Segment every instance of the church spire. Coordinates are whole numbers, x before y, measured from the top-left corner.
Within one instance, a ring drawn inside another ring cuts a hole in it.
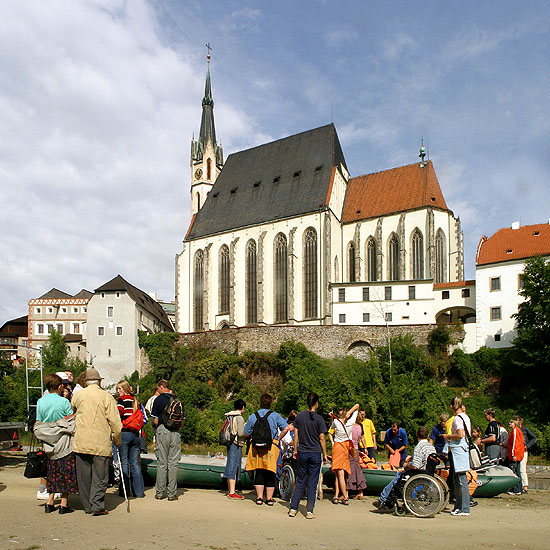
[[[210,66],[210,44],[205,44],[208,50],[207,57],[207,71],[204,95],[202,101],[202,113],[200,129],[198,140],[192,139],[191,144],[191,215],[196,214],[203,204],[219,173],[223,166],[223,151],[216,141],[214,118],[214,104],[211,87]]]

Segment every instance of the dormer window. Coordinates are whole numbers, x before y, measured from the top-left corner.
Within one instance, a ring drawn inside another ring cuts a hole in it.
[[[273,180],[273,183],[279,183],[280,181],[280,176],[276,176]]]
[[[299,171],[295,171],[293,175],[294,178],[296,178],[300,176],[301,172],[301,170],[297,170]]]
[[[231,195],[232,194],[235,194],[238,188],[238,186],[234,187],[230,190]]]
[[[260,186],[261,182],[261,180],[259,181],[257,181],[252,185],[256,188]]]
[[[538,231],[534,231],[533,234],[533,236],[537,237],[540,236],[540,232]]]
[[[322,170],[323,169],[323,165],[320,165],[315,167],[315,172],[318,172]]]

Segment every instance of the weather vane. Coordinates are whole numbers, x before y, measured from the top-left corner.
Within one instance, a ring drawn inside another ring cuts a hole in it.
[[[208,53],[207,54],[207,59],[209,62],[211,57],[210,52],[212,49],[209,43],[204,44],[206,45]]]

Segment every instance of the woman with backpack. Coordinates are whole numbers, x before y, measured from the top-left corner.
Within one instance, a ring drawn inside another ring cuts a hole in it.
[[[120,466],[122,467],[123,477],[119,486],[119,495],[124,497],[124,489],[121,483],[124,483],[128,493],[130,488],[129,481],[129,477],[131,474],[133,493],[137,498],[141,498],[145,497],[144,490],[144,482],[139,463],[140,447],[140,431],[143,426],[144,420],[140,405],[138,401],[133,394],[131,386],[126,380],[122,380],[117,385],[117,391],[119,396],[117,404],[122,423],[122,441],[119,448],[120,460]]]
[[[227,462],[223,477],[227,479],[228,485],[228,489],[227,498],[234,500],[241,500],[245,498],[241,495],[236,493],[236,482],[240,477],[242,454],[242,449],[244,442],[244,420],[243,415],[246,405],[243,399],[237,399],[234,403],[234,410],[225,414],[229,422],[230,432],[232,441],[228,442],[227,449]]]
[[[264,502],[264,488],[266,497],[265,502],[268,506],[273,506],[274,502],[273,497],[276,482],[277,460],[280,450],[278,445],[271,444],[277,435],[277,429],[282,430],[278,437],[283,439],[289,428],[287,424],[280,414],[270,410],[273,398],[268,394],[263,394],[260,398],[260,410],[250,415],[244,428],[244,435],[249,438],[251,442],[247,458],[246,471],[254,471],[254,484],[257,496],[256,504],[261,506]]]

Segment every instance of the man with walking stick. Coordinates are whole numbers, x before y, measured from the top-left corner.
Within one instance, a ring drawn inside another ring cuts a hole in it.
[[[104,505],[105,494],[108,484],[109,465],[112,457],[112,441],[118,447],[121,442],[121,433],[122,425],[119,413],[114,400],[110,394],[101,388],[101,377],[96,369],[91,368],[86,371],[87,387],[75,394],[71,404],[76,416],[76,429],[73,447],[76,457],[76,467],[80,499],[86,513],[100,516],[109,514]]]

